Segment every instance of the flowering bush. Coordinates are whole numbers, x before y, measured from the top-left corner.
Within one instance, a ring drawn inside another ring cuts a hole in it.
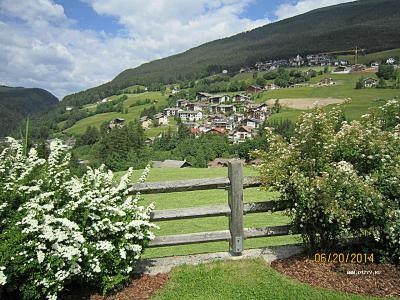
[[[0,285],[12,290],[20,290],[24,299],[55,299],[67,284],[75,282],[95,284],[102,288],[104,292],[127,280],[148,241],[154,237],[151,228],[155,226],[149,222],[149,216],[153,206],[145,207],[138,205],[139,195],[134,196],[128,195],[128,184],[132,169],[116,185],[111,171],[105,172],[104,167],[97,169],[89,169],[81,179],[71,176],[68,167],[70,156],[62,151],[60,142],[51,143],[51,153],[47,161],[38,157],[35,149],[31,149],[26,157],[23,153],[23,147],[15,140],[9,139],[10,146],[0,154]],[[144,181],[149,170],[147,167],[139,181]]]
[[[281,193],[281,199],[290,201],[294,207],[287,212],[293,217],[293,227],[302,234],[304,242],[312,249],[334,247],[339,240],[348,237],[357,237],[363,239],[366,247],[381,254],[383,258],[400,261],[400,109],[400,101],[392,100],[369,114],[362,117],[360,121],[342,122],[340,106],[327,112],[317,107],[311,112],[302,114],[297,124],[294,137],[288,142],[267,127],[267,133],[270,144],[267,151],[255,153],[265,161],[260,170],[264,186],[278,189]]]

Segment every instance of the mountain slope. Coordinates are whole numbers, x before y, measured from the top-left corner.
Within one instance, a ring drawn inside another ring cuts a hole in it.
[[[110,82],[89,90],[65,97],[63,101],[67,103],[76,104],[90,103],[113,94],[119,90],[133,84],[171,83],[177,80],[188,79],[193,79],[208,75],[210,69],[218,70],[225,68],[232,71],[237,70],[242,66],[253,65],[256,61],[277,58],[282,58],[302,54],[351,49],[357,46],[366,49],[370,52],[400,47],[400,36],[398,32],[398,24],[400,24],[400,0],[362,0],[315,10],[308,13],[287,19],[227,38],[222,39],[207,43],[182,53],[141,65],[137,68],[125,70]]]
[[[14,87],[0,86],[0,137],[9,134],[17,128],[21,121],[25,119],[27,115],[43,112],[49,109],[58,103],[58,99],[46,90],[35,88],[30,88]]]

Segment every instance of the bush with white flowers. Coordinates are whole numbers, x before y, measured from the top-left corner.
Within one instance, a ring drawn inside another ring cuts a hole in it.
[[[51,153],[48,160],[40,159],[32,148],[26,156],[21,143],[9,138],[9,146],[0,154],[0,289],[11,291],[19,290],[24,299],[55,299],[66,285],[77,282],[97,285],[105,292],[127,280],[146,245],[154,236],[151,230],[154,226],[149,220],[153,206],[144,207],[139,205],[139,195],[133,196],[128,194],[128,184],[133,170],[128,171],[119,182],[115,182],[111,171],[106,172],[103,168],[89,169],[81,179],[71,175],[68,168],[70,156],[63,151],[60,142],[51,143]],[[149,170],[147,167],[139,181],[144,181]]]
[[[378,252],[383,259],[400,261],[400,100],[393,100],[363,116],[360,121],[341,122],[341,111],[340,106],[328,111],[318,108],[301,116],[297,124],[294,137],[288,142],[268,128],[267,133],[270,144],[267,151],[258,151],[257,155],[263,159],[264,163],[260,169],[264,187],[274,188],[280,191],[282,200],[290,200],[293,208],[287,212],[293,217],[293,225],[302,235],[304,241],[311,249],[332,248],[343,238],[354,237],[362,239],[367,250]]]

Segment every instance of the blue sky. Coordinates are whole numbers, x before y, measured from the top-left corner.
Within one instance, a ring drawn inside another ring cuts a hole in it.
[[[45,88],[59,97],[95,86],[108,81],[125,69],[135,67],[145,62],[175,54],[209,41],[229,36],[321,7],[352,1],[350,0],[190,0],[6,0],[0,0],[0,84],[15,86],[36,87]]]

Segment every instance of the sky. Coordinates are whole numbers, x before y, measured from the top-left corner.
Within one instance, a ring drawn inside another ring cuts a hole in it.
[[[133,68],[145,62],[175,54],[213,40],[229,36],[318,8],[353,1],[351,0],[0,0],[0,85],[45,88],[61,99],[66,95],[90,88],[111,80],[118,74],[128,68]]]

